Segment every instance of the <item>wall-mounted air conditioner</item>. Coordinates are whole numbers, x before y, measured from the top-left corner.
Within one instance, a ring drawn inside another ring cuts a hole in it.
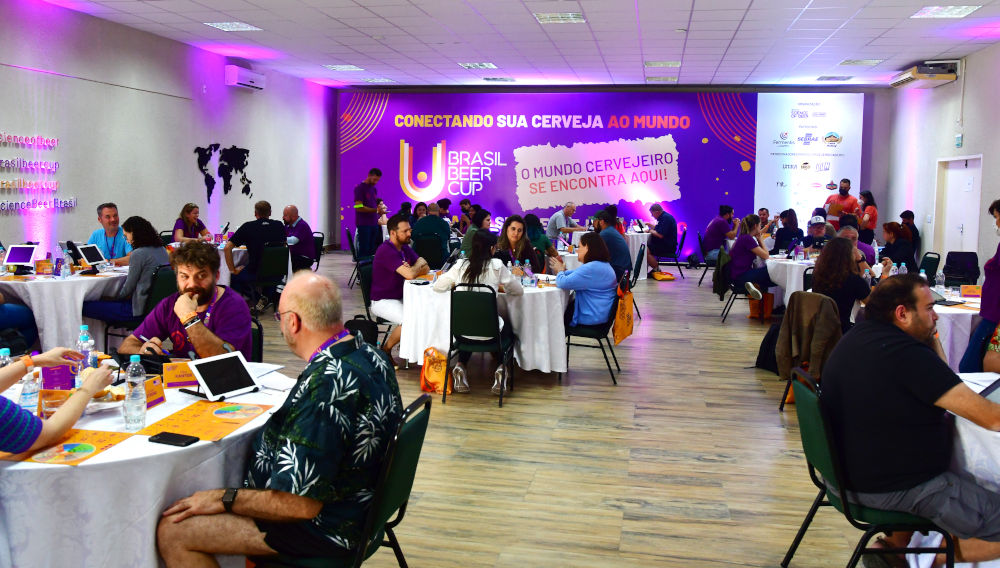
[[[266,81],[264,75],[252,71],[235,65],[225,65],[225,84],[229,86],[234,86],[256,90],[264,90]]]
[[[901,72],[890,81],[890,85],[894,88],[919,88],[924,89],[937,87],[955,81],[958,77],[958,61],[933,61],[912,67]]]

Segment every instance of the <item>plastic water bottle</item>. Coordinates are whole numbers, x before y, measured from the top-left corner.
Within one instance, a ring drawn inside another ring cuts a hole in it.
[[[928,281],[928,277],[927,277],[925,269],[920,269],[919,274],[920,277],[926,282]]]
[[[865,269],[863,277],[864,281],[870,286],[871,286],[872,280],[870,269]]]
[[[898,274],[903,275],[907,274],[908,273],[908,269],[905,263],[899,263],[898,266]]]
[[[145,427],[146,409],[146,394],[144,386],[146,374],[141,362],[140,355],[130,355],[130,363],[126,371],[126,394],[123,406],[123,414],[125,422],[125,428],[127,432],[136,432]]]
[[[7,268],[3,265],[6,255],[6,249],[0,244],[0,275],[5,274]]]
[[[937,293],[942,293],[946,286],[946,278],[943,270],[939,270],[936,275],[935,280],[935,289],[939,292]]]
[[[524,279],[527,286],[534,286],[535,278],[529,262],[525,260],[523,268],[525,275]]]
[[[59,278],[62,280],[64,280],[71,275],[71,270],[70,265],[72,264],[72,260],[70,255],[68,251],[63,251],[63,262],[60,269]]]
[[[82,384],[82,371],[90,365],[90,356],[94,348],[95,342],[89,335],[89,326],[85,324],[80,326],[80,335],[75,347],[76,351],[80,352],[83,356],[83,360],[77,365],[77,372],[75,376],[75,387],[80,388]]]
[[[899,272],[898,268],[896,264],[892,264],[889,273],[889,277],[896,276]]]
[[[4,367],[12,363],[10,355],[10,348],[2,348],[0,351],[0,368]]]

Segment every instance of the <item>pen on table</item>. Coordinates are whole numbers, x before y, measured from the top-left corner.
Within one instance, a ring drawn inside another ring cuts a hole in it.
[[[143,335],[139,335],[139,337],[145,344],[151,340]],[[169,352],[161,346],[161,350],[163,355],[170,356]],[[152,354],[154,355],[158,354],[150,347],[145,348]]]

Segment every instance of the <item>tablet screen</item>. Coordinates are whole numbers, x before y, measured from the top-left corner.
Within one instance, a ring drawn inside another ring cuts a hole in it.
[[[207,389],[215,396],[225,395],[242,389],[253,388],[256,384],[246,367],[239,352],[190,362],[189,366],[200,374]]]
[[[83,256],[85,261],[90,265],[95,265],[106,261],[106,260],[97,245],[90,244],[79,246],[79,250]]]
[[[35,245],[12,245],[8,250],[5,260],[5,264],[13,264],[30,265],[35,248]]]

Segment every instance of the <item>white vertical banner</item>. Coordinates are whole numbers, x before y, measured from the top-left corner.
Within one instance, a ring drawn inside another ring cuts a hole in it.
[[[757,137],[755,179],[755,208],[766,207],[774,214],[789,208],[796,210],[800,228],[805,228],[809,215],[814,208],[823,206],[827,197],[836,191],[826,188],[832,182],[837,185],[843,177],[852,181],[851,194],[857,198],[860,188],[864,95],[860,93],[821,94],[817,93],[760,93],[757,104]]]

